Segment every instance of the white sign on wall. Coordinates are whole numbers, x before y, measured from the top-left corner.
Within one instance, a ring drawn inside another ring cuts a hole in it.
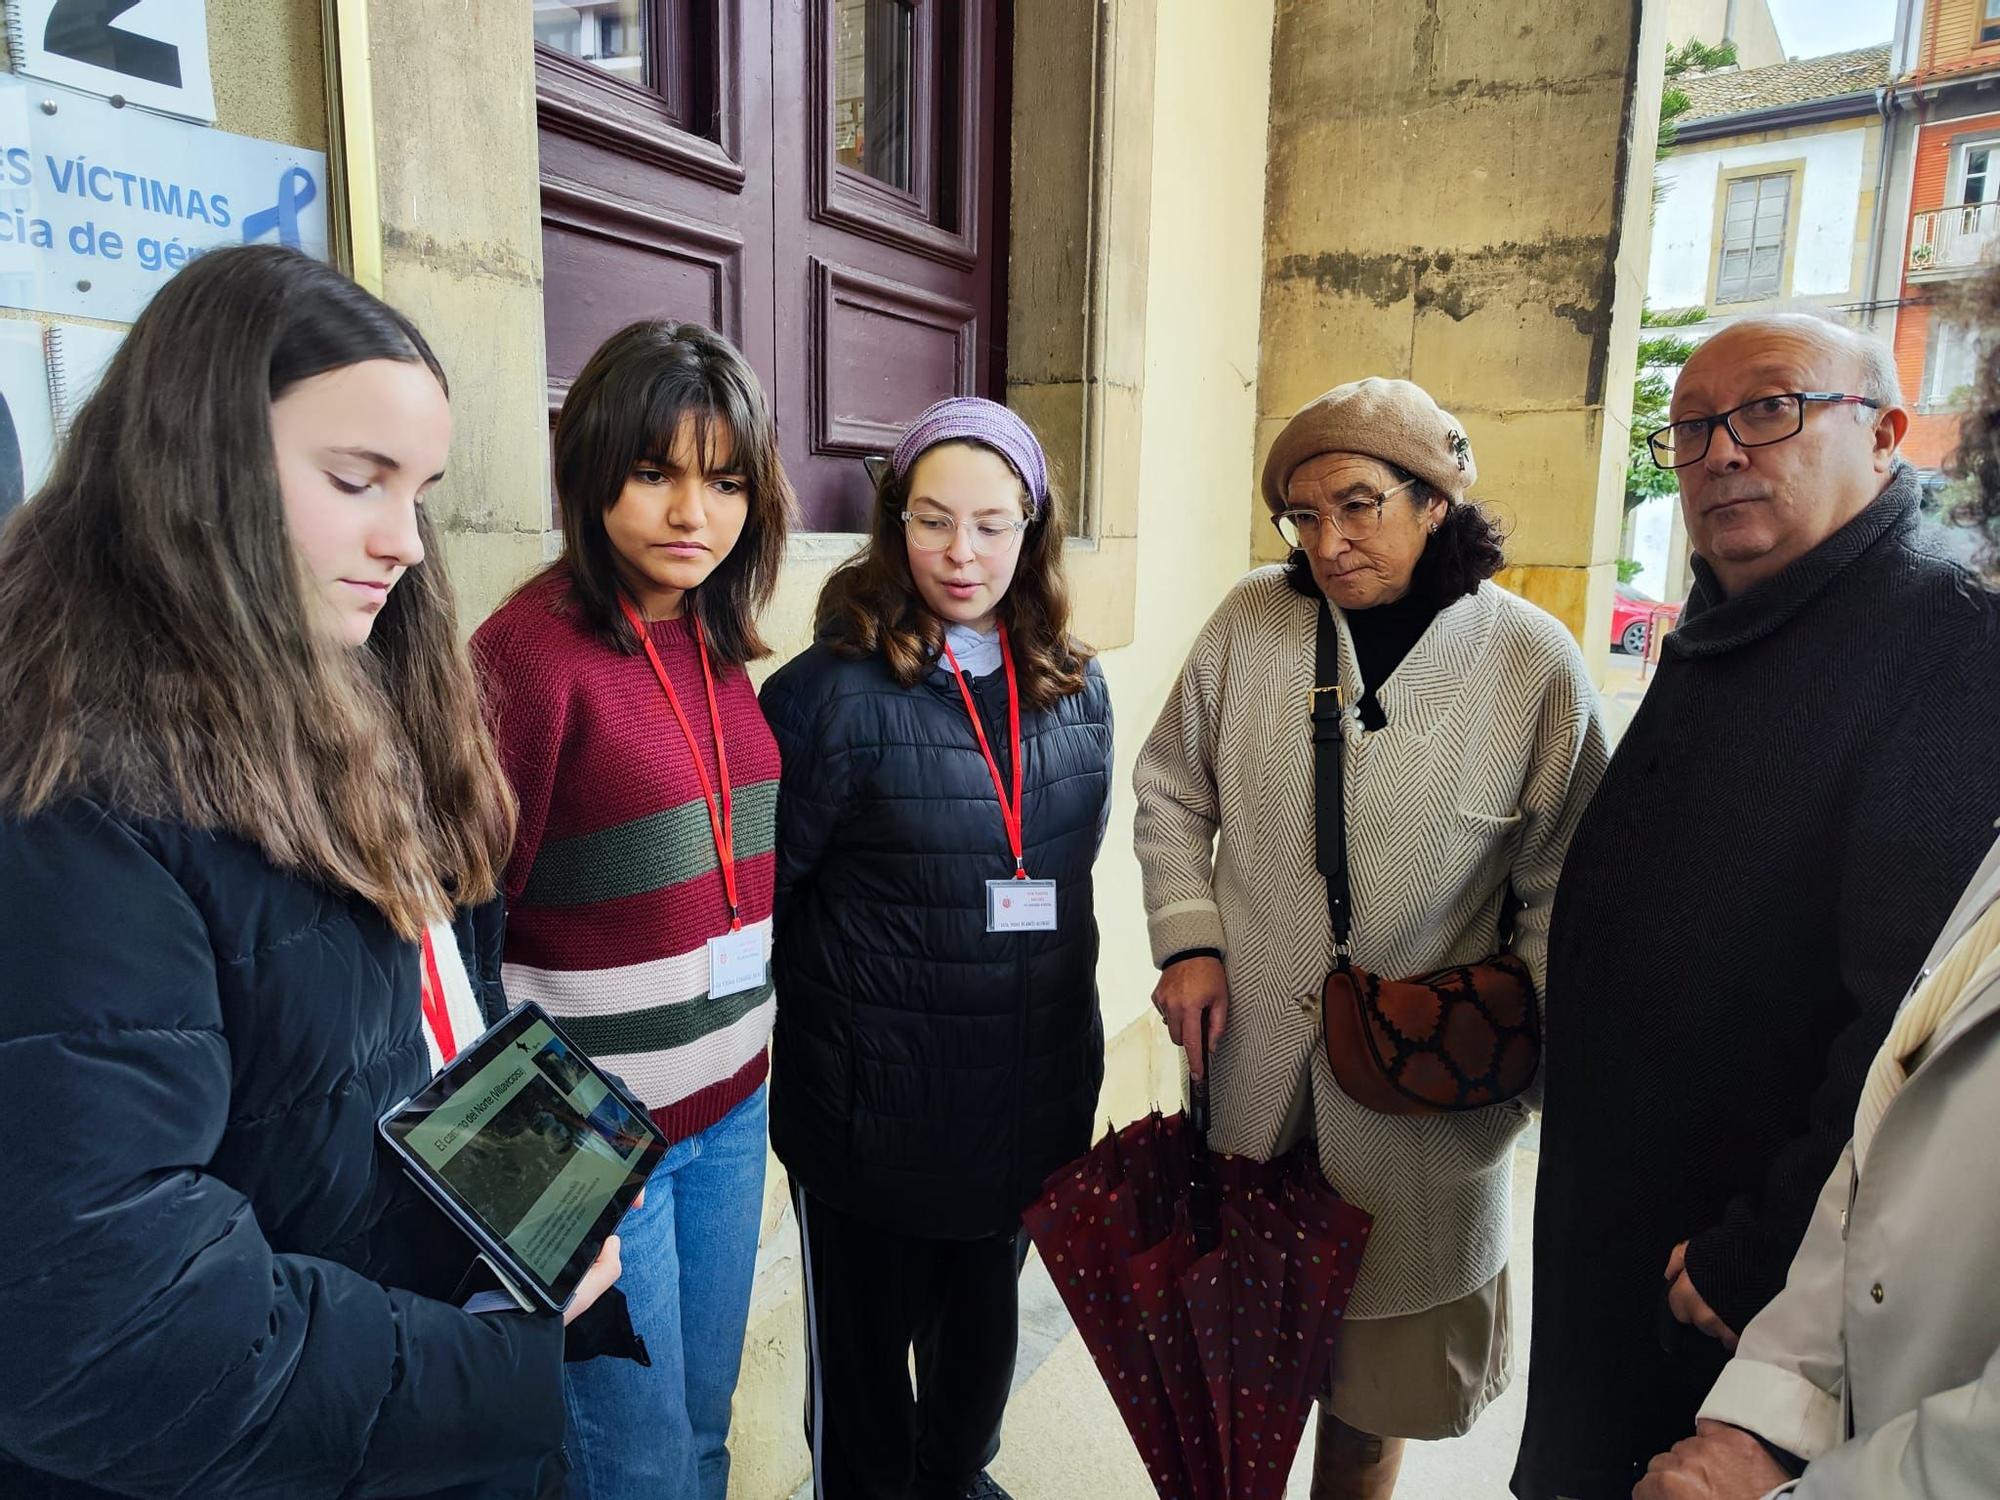
[[[204,0],[2,0],[14,65],[19,72],[101,96],[207,123],[215,118]]]
[[[323,260],[328,254],[326,159],[325,154],[122,109],[76,92],[0,73],[0,305],[130,323],[158,286],[201,250],[245,242],[285,243]]]
[[[0,320],[0,520],[36,492],[44,481],[54,453],[55,435],[50,393],[44,363],[43,329],[35,322]]]

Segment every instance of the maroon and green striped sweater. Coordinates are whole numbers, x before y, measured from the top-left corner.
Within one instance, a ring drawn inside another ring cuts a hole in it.
[[[504,878],[508,903],[504,979],[510,1000],[536,1000],[560,1020],[584,1050],[627,1082],[672,1141],[696,1134],[721,1118],[763,1083],[775,1007],[771,985],[717,1000],[709,999],[706,941],[727,929],[726,897],[701,787],[688,746],[644,654],[622,655],[599,642],[564,602],[568,580],[558,575],[532,584],[485,621],[471,641],[500,758],[520,803],[519,835]],[[716,665],[717,698],[730,765],[741,920],[769,945],[779,755],[745,671]],[[692,623],[684,618],[647,626],[677,691],[712,781],[717,763]]]

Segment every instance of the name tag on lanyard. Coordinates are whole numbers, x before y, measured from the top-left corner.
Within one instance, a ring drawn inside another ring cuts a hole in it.
[[[999,628],[999,644],[1008,687],[1010,744],[1013,778],[1011,802],[968,685],[947,640],[943,650],[961,694],[980,749],[992,778],[1016,871],[1014,878],[991,879],[986,882],[986,932],[1055,931],[1057,924],[1056,882],[1024,876],[1022,749],[1017,678],[1005,625]]]
[[[764,928],[728,932],[708,939],[709,977],[708,995],[712,1000],[759,988],[765,983],[767,967],[763,940]]]
[[[986,928],[987,932],[1054,931],[1057,926],[1056,881],[1040,879],[991,879],[986,882]]]

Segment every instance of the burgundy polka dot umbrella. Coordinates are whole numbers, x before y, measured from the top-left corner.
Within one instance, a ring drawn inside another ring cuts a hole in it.
[[[1325,1184],[1308,1143],[1269,1164],[1208,1151],[1199,1091],[1190,1115],[1150,1116],[1106,1137],[1086,1155],[1053,1175],[1023,1217],[1145,1464],[1160,1500],[1277,1500],[1283,1492],[1313,1396],[1325,1388],[1343,1312],[1369,1235],[1371,1219]]]

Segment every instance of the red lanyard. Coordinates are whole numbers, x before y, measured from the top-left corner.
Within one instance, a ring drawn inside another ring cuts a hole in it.
[[[997,761],[991,748],[971,691],[948,641],[943,644],[943,652],[955,678],[994,784],[1010,846],[1016,862],[1015,879],[1027,880],[1023,857],[1022,780],[1022,745],[1018,688],[1015,667],[1006,630],[1003,624],[999,629],[999,646],[1007,680],[1013,780],[1012,804]]]
[[[692,621],[701,664],[715,746],[720,793],[719,797],[699,754],[689,720],[641,616],[631,602],[621,595],[619,603],[639,640],[687,742],[703,792],[724,885],[732,932],[742,929],[734,853],[733,822],[730,782],[722,724],[704,636],[698,615]]]
[[[420,1000],[422,1011],[446,1063],[454,1058],[457,1050],[446,998],[430,933],[427,927],[421,937],[422,970],[420,974]]]

